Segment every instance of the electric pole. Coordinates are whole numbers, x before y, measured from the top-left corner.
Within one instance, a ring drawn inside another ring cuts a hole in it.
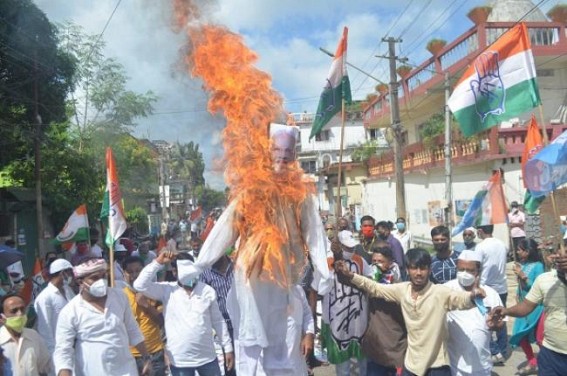
[[[385,58],[389,59],[390,77],[389,89],[390,93],[391,125],[394,136],[394,164],[396,180],[396,207],[397,217],[401,217],[406,218],[407,216],[405,201],[405,186],[403,166],[403,126],[401,125],[398,98],[398,83],[396,69],[397,58],[395,48],[396,43],[400,43],[402,39],[398,39],[391,37],[381,39],[388,44],[389,55]]]
[[[44,255],[43,243],[44,237],[42,197],[41,163],[41,152],[42,120],[39,114],[39,99],[38,76],[37,51],[34,54],[34,119],[36,123],[35,126],[34,151],[34,171],[36,204],[37,244],[37,252],[35,256],[43,257]],[[36,43],[39,43],[36,37]]]
[[[444,84],[445,94],[445,182],[446,186],[445,195],[446,204],[445,211],[445,225],[451,229],[453,228],[452,205],[452,168],[451,164],[452,152],[452,143],[451,120],[451,113],[448,105],[447,105],[450,95],[450,88],[449,73],[446,71]]]

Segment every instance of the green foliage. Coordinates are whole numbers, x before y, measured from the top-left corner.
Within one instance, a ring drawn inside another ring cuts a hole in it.
[[[147,215],[146,211],[140,207],[134,207],[134,208],[126,212],[126,217],[128,224],[135,228],[137,232],[142,233],[146,233],[148,228],[148,224]]]
[[[196,189],[196,195],[204,211],[207,212],[217,207],[222,207],[226,205],[226,193],[222,191],[218,191],[211,188],[207,186],[201,186]]]
[[[192,141],[187,144],[175,143],[170,154],[170,162],[171,172],[173,179],[188,181],[192,187],[202,186],[205,182],[203,174],[205,166],[203,156],[199,149],[199,144],[194,143]]]
[[[66,120],[66,97],[71,87],[75,67],[73,59],[57,46],[57,37],[55,28],[49,21],[43,12],[30,0],[2,0],[0,4],[0,146],[3,150],[0,154],[0,169],[15,160],[29,159],[36,133],[35,127],[39,119],[41,123],[41,133],[49,130],[52,122],[61,122]]]
[[[445,116],[443,112],[440,112],[433,115],[425,122],[420,130],[420,134],[423,144],[428,148],[435,146],[434,143],[436,137],[444,133],[445,129]]]
[[[378,143],[376,140],[370,140],[359,144],[354,150],[351,155],[351,159],[355,162],[365,162],[369,160],[372,155],[376,155],[377,151]]]

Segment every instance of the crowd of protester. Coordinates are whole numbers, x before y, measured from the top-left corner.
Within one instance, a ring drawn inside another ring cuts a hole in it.
[[[318,295],[312,266],[309,258],[300,285],[290,288],[286,362],[291,362],[298,375],[311,375],[316,366],[332,363],[338,376],[351,375],[352,364],[356,363],[357,375],[490,375],[495,365],[506,362],[512,347],[520,347],[525,355],[526,365],[518,369],[518,374],[563,375],[567,364],[567,285],[565,279],[567,258],[558,253],[543,255],[535,240],[513,235],[512,250],[516,252],[512,270],[518,282],[516,297],[508,297],[507,262],[508,250],[506,244],[494,237],[492,224],[465,229],[462,243],[452,248],[449,228],[439,225],[430,230],[432,250],[416,248],[405,219],[397,218],[395,222],[379,221],[368,215],[361,217],[358,232],[353,231],[349,219],[326,220],[324,226],[328,239],[327,255],[333,286],[324,296]],[[114,265],[110,265],[96,230],[92,230],[90,241],[78,242],[72,255],[48,253],[45,258],[45,286],[31,305],[34,314],[32,321],[24,298],[18,293],[7,294],[0,300],[0,359],[5,375],[226,375],[235,375],[235,363],[242,354],[235,354],[234,326],[226,303],[234,280],[233,247],[197,278],[188,275],[188,268],[199,256],[205,227],[195,227],[182,220],[163,223],[160,237],[137,242],[124,238],[114,245]],[[510,338],[506,329],[507,316],[516,317]],[[324,359],[315,357],[314,344],[320,344],[326,355]],[[114,289],[108,286],[111,267],[114,275]],[[533,344],[540,348],[536,359]],[[518,303],[510,308],[507,303],[513,300]],[[277,371],[263,370],[269,376]],[[512,215],[519,217],[513,205]]]

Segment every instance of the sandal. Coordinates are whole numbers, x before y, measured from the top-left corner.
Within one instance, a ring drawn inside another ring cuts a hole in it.
[[[528,365],[518,370],[517,375],[521,376],[532,375],[536,375],[538,371],[538,367],[534,365]]]

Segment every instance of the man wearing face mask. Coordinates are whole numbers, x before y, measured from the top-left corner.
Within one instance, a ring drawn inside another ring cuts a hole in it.
[[[395,225],[396,231],[392,235],[402,244],[404,255],[409,249],[413,248],[413,241],[411,232],[407,228],[406,220],[402,217],[397,218]]]
[[[497,291],[489,287],[480,285],[487,295],[484,299],[475,299],[476,306],[468,310],[452,311],[447,313],[448,333],[448,339],[447,346],[453,375],[460,376],[490,376],[492,368],[492,363],[490,349],[490,341],[492,333],[487,324],[487,315],[491,308],[503,305]],[[457,262],[457,279],[448,282],[444,285],[456,291],[472,291],[480,277],[481,255],[473,251],[465,250],[459,256]]]
[[[137,290],[152,299],[162,301],[164,308],[165,331],[167,338],[166,353],[170,363],[170,371],[173,376],[180,376],[192,374],[196,371],[202,376],[217,376],[221,374],[215,351],[213,340],[213,328],[220,340],[225,354],[226,369],[231,370],[234,366],[234,354],[232,344],[225,321],[219,309],[217,301],[217,296],[213,288],[191,276],[189,266],[193,264],[193,257],[186,253],[180,253],[176,255],[178,280],[174,282],[151,282],[155,275],[167,263],[173,261],[174,255],[171,251],[163,251],[156,259],[141,271],[133,286]]]
[[[404,252],[403,247],[399,240],[394,237],[391,233],[392,228],[393,224],[389,221],[381,221],[376,224],[376,231],[379,239],[388,243],[391,249],[393,254],[394,260],[398,265],[402,274],[402,279],[405,279],[406,275],[405,265],[404,258]]]
[[[42,338],[35,330],[26,328],[25,327],[27,321],[25,301],[20,296],[11,294],[3,297],[0,301],[0,312],[2,317],[0,321],[1,326],[0,331],[0,346],[3,351],[3,356],[7,358],[10,362],[14,376],[36,376],[49,374],[52,370],[51,357],[46,345]]]
[[[450,233],[447,227],[442,225],[434,227],[431,231],[431,237],[436,254],[432,257],[431,274],[430,278],[433,283],[440,284],[445,283],[456,278],[457,270],[457,261],[459,253],[450,248]]]
[[[73,280],[73,271],[71,263],[64,259],[56,259],[48,266],[49,274],[49,282],[45,289],[37,296],[34,302],[34,308],[37,314],[37,331],[44,339],[48,347],[49,353],[53,354],[55,347],[55,337],[57,320],[61,311],[75,295],[70,285]]]
[[[53,358],[57,376],[86,375],[138,375],[136,363],[128,347],[134,345],[144,360],[143,376],[150,370],[150,358],[144,342],[144,338],[132,313],[127,297],[120,289],[108,287],[107,277],[108,265],[104,259],[92,259],[82,263],[74,268],[74,273],[81,290],[80,294],[75,297],[64,307],[59,316],[56,329],[56,344]]]
[[[323,344],[327,349],[327,355],[329,362],[335,365],[336,376],[349,376],[351,359],[356,359],[359,367],[359,375],[366,375],[366,360],[362,354],[360,342],[366,330],[368,322],[368,299],[363,293],[341,282],[337,277],[333,275],[333,284],[329,292],[323,296],[322,311],[322,323],[321,334]],[[345,230],[338,233],[339,249],[333,249],[334,254],[329,257],[327,264],[331,265],[338,260],[343,260],[349,269],[355,273],[370,277],[372,276],[372,270],[368,264],[362,257],[355,253],[355,248],[358,244],[350,231]]]

